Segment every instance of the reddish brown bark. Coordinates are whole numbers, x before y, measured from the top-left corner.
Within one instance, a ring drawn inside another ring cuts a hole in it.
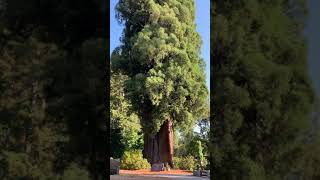
[[[160,128],[159,132],[155,135],[145,134],[144,137],[144,149],[143,153],[145,158],[152,164],[157,163],[168,163],[172,169],[173,167],[173,127],[172,118],[170,117],[169,119],[164,122]]]

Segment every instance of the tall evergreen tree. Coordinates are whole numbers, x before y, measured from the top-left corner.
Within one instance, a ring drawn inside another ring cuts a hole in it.
[[[120,0],[116,6],[118,20],[124,23],[125,27],[122,38],[122,45],[115,50],[111,63],[112,69],[121,70],[130,78],[126,81],[126,91],[132,102],[134,108],[137,112],[141,120],[141,123],[144,134],[144,156],[152,163],[167,162],[172,165],[173,147],[173,140],[172,125],[177,128],[190,130],[196,119],[204,118],[205,107],[205,103],[207,99],[208,91],[205,83],[204,62],[200,57],[201,40],[199,34],[196,32],[194,0],[140,0],[136,1],[128,0]]]
[[[214,177],[221,180],[226,179],[286,179],[290,175],[300,173],[299,170],[304,152],[304,141],[310,126],[310,114],[313,101],[313,93],[307,71],[306,44],[302,34],[304,15],[300,12],[304,12],[304,8],[302,1],[288,1],[284,0],[274,1],[254,0],[226,1],[218,0],[213,2],[212,16],[213,46],[212,53],[214,61],[214,70],[213,79],[215,90],[213,98],[214,114],[211,137],[213,141],[212,147]]]

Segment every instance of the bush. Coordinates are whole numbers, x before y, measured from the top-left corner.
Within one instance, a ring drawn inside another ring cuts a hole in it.
[[[173,157],[174,168],[176,169],[180,169],[181,163],[181,158],[177,157]]]
[[[143,158],[142,152],[137,150],[130,150],[132,151],[128,151],[124,152],[123,159],[122,157],[121,163],[120,165],[121,169],[131,170],[146,169],[150,169],[151,167],[147,160]]]
[[[175,157],[173,158],[175,167],[177,169],[186,170],[193,171],[195,168],[195,160],[193,156],[186,156],[188,157],[184,157],[178,158],[180,157]]]

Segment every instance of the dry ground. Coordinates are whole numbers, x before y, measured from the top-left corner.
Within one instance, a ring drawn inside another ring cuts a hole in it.
[[[192,172],[191,171],[179,170],[162,171],[156,172],[152,171],[148,169],[146,170],[120,170],[120,174],[128,174],[132,175],[130,174],[139,175],[156,175],[160,174],[171,175],[192,175]]]
[[[180,170],[163,171],[159,172],[152,172],[149,170],[138,170],[134,171],[124,170],[120,170],[120,175],[112,175],[110,179],[113,180],[158,180],[162,179],[167,180],[189,180],[187,179],[194,180],[208,180],[208,178],[202,177],[198,177],[192,176],[192,172]]]

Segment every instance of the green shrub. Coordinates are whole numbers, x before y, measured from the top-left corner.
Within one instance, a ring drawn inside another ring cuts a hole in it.
[[[187,170],[191,171],[195,169],[195,164],[196,164],[195,160],[193,156],[188,156],[184,157],[174,157],[173,159],[175,167],[175,169]]]
[[[173,157],[174,168],[176,169],[180,169],[181,159],[178,157]]]
[[[124,154],[121,161],[121,166],[120,164],[121,169],[132,170],[145,169],[149,169],[151,168],[150,165],[147,160],[143,158],[142,152],[137,150],[130,150],[132,151],[128,151],[124,152]]]

